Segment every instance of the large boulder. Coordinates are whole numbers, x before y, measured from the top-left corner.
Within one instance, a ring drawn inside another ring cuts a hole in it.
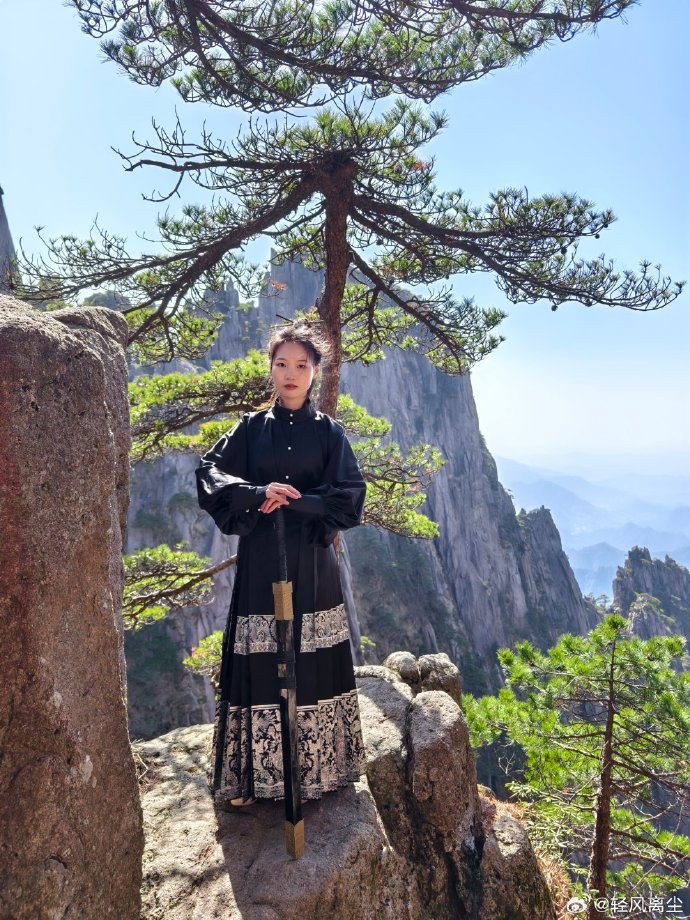
[[[208,789],[207,778],[211,725],[177,729],[151,741],[136,743],[147,768],[143,796],[146,836],[144,859],[143,916],[149,920],[300,920],[377,920],[380,916],[395,920],[411,916],[407,910],[403,861],[389,844],[365,781],[302,805],[306,832],[306,852],[302,859],[295,861],[286,856],[283,830],[284,812],[281,802],[259,802],[250,808],[232,813],[216,810]]]
[[[129,432],[125,358],[126,322],[122,316],[104,309],[39,312],[9,296],[0,296],[0,526],[2,541],[0,568],[0,619],[4,674],[0,687],[0,790],[0,916],[15,920],[68,917],[126,920],[139,918],[143,834],[136,773],[127,734],[125,676],[121,619],[123,527],[127,510]]]
[[[533,920],[534,916],[547,917],[556,917],[550,892],[524,828],[511,812],[509,805],[496,799],[489,790],[483,787],[481,797],[483,823],[487,831],[482,861],[482,883],[483,893],[480,920],[491,920],[505,914],[505,904],[511,904],[510,920]]]
[[[146,844],[144,859],[143,916],[147,920],[290,920],[443,920],[462,917],[472,920],[554,920],[554,910],[524,830],[520,829],[519,860],[505,842],[502,827],[495,831],[490,821],[487,833],[465,721],[455,700],[443,690],[414,690],[393,670],[382,665],[357,668],[361,718],[367,755],[367,776],[353,786],[303,804],[307,847],[301,860],[293,861],[285,853],[282,802],[259,802],[250,808],[228,812],[214,808],[208,785],[211,725],[177,729],[154,740],[136,744],[147,769],[143,797]],[[410,677],[414,677],[412,661],[397,659]]]

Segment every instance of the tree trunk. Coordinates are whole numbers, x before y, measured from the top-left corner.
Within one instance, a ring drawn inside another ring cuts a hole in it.
[[[606,898],[607,874],[611,828],[613,729],[615,709],[614,668],[616,644],[614,639],[611,655],[608,684],[607,715],[601,765],[600,784],[595,807],[595,825],[587,883],[588,890],[593,897]],[[588,909],[588,920],[597,920],[608,916],[608,911],[598,911],[592,899]]]
[[[324,177],[321,188],[326,201],[325,239],[326,263],[324,287],[317,305],[322,324],[321,329],[330,349],[330,357],[322,369],[319,404],[319,409],[333,417],[336,413],[342,360],[341,351],[341,305],[350,262],[349,246],[347,240],[347,223],[353,195],[353,181],[356,170],[356,164],[348,162]]]

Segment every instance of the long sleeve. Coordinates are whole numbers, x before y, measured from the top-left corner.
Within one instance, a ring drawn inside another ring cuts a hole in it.
[[[329,439],[329,451],[322,484],[312,488],[299,499],[290,502],[288,507],[290,511],[311,515],[315,518],[314,540],[324,545],[331,543],[337,531],[352,528],[360,523],[365,499],[366,485],[358,466],[355,456],[342,428],[338,425],[332,423]]]
[[[200,466],[195,470],[199,505],[212,516],[216,524],[223,533],[244,536],[253,530],[260,513],[258,509],[265,497],[266,487],[253,484],[246,480],[247,468],[247,420],[245,416],[231,431],[222,436],[216,444],[202,457]]]

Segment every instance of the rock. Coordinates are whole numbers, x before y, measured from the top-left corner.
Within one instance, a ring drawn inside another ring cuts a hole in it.
[[[443,691],[424,691],[415,697],[410,708],[408,743],[409,749],[407,782],[412,798],[411,821],[416,839],[418,874],[424,874],[420,882],[433,915],[444,916],[444,909],[449,917],[476,915],[480,898],[479,867],[484,841],[474,759],[469,743],[469,735],[463,714],[455,701]]]
[[[439,653],[424,655],[417,659],[409,652],[394,652],[385,659],[383,667],[391,670],[416,693],[422,690],[439,690],[449,694],[460,707],[462,696],[459,670],[446,653]],[[364,670],[360,667],[358,674],[365,674]]]
[[[437,653],[437,654],[421,656],[418,661],[421,680],[421,689],[426,690],[440,690],[449,694],[460,707],[462,699],[460,679],[460,672],[456,666],[445,653]]]
[[[0,915],[15,920],[60,917],[138,919],[143,835],[136,774],[127,732],[121,612],[122,586],[122,527],[127,512],[129,428],[124,350],[128,325],[122,316],[104,309],[39,312],[13,298],[0,295],[0,527],[3,536],[0,570],[0,620],[2,624],[3,678],[0,687],[1,800]]]
[[[148,766],[143,801],[147,843],[144,855],[143,920],[221,920],[379,920],[413,920],[407,906],[407,884],[401,860],[389,845],[365,780],[352,786],[303,805],[306,840],[305,854],[298,862],[286,856],[283,832],[284,812],[283,802],[260,802],[250,808],[233,812],[215,811],[206,781],[212,726],[208,725],[179,729],[137,747]]]
[[[419,688],[420,680],[420,672],[415,657],[409,652],[394,652],[384,660],[383,665],[398,674],[403,681],[409,685],[415,690]]]
[[[510,814],[509,806],[497,800],[489,790],[483,790],[482,805],[486,834],[481,866],[482,886],[482,898],[480,920],[495,920],[496,916],[505,915],[507,903],[513,907],[509,920],[532,920],[537,915],[548,920],[555,920],[556,915],[551,896],[524,827]]]
[[[425,822],[430,824],[443,834],[450,835],[462,827],[463,833],[478,833],[480,810],[474,759],[469,743],[469,734],[463,714],[456,703],[445,693],[437,691],[424,691],[411,702],[409,732],[410,755],[408,769],[408,781],[417,806],[417,810]]]
[[[0,293],[9,290],[15,257],[15,251],[3,202],[3,191],[0,186]]]
[[[690,571],[667,556],[664,560],[652,558],[648,549],[635,546],[630,550],[623,566],[618,567],[613,584],[613,606],[630,620],[631,633],[643,639],[648,639],[654,636],[681,634],[690,642]]]
[[[407,742],[407,722],[409,709],[413,694],[409,687],[397,678],[396,673],[382,667],[363,666],[357,669],[357,683],[359,691],[360,712],[367,757],[367,780],[380,816],[389,837],[398,850],[408,856],[412,856],[410,845],[413,838],[411,819],[405,798],[401,793],[406,784]]]
[[[396,672],[384,667],[364,666],[357,673],[363,732],[367,756],[367,776],[353,786],[303,804],[306,845],[304,857],[294,862],[285,854],[282,802],[261,801],[248,809],[215,810],[207,783],[212,725],[181,728],[136,746],[147,766],[143,798],[146,833],[142,920],[375,920],[520,920],[554,920],[553,909],[524,831],[514,852],[503,825],[491,837],[490,860],[486,863],[481,807],[465,721],[455,701],[443,691],[423,691],[416,696]]]

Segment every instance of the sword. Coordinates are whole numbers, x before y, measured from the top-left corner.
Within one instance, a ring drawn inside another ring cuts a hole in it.
[[[302,818],[299,756],[298,751],[296,681],[293,625],[292,584],[287,579],[287,560],[284,518],[282,508],[277,508],[274,512],[279,564],[279,580],[272,585],[273,590],[277,640],[277,667],[280,702],[284,784],[285,814],[284,830],[287,853],[294,858],[300,858],[304,852],[304,822]]]

